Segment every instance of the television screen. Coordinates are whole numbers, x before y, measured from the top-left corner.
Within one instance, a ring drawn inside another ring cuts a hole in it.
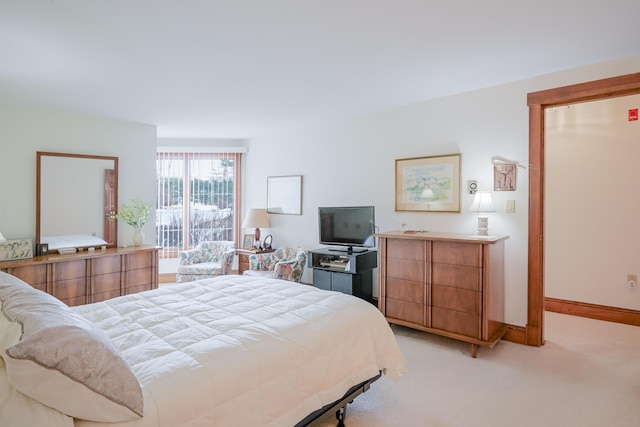
[[[319,207],[319,231],[321,244],[331,245],[348,246],[350,251],[354,247],[375,247],[375,242],[374,235],[375,231],[374,206],[361,206],[359,207]]]

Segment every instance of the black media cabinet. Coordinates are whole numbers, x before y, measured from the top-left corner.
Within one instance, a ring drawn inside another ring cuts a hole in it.
[[[356,296],[371,302],[373,298],[373,269],[377,267],[377,250],[368,250],[359,252],[328,248],[323,248],[309,251],[308,262],[308,267],[313,269],[313,285],[321,289],[337,291]]]

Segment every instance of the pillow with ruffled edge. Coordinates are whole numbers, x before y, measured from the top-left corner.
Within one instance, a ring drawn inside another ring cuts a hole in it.
[[[0,301],[2,314],[0,320],[0,334],[11,334],[14,338],[0,336],[0,354],[5,362],[9,383],[19,391],[40,402],[72,417],[99,422],[117,422],[133,420],[143,416],[143,395],[139,382],[116,348],[102,331],[54,297],[32,287],[14,276],[0,272]],[[14,343],[16,327],[23,331],[18,341]]]

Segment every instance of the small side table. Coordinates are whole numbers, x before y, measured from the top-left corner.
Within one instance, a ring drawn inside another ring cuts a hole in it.
[[[262,250],[258,250],[236,249],[236,253],[238,256],[238,275],[242,275],[244,271],[249,269],[249,256],[253,254],[258,254],[275,252],[275,249]]]

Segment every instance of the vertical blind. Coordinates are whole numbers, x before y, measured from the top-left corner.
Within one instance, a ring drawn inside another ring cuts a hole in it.
[[[238,198],[240,161],[241,153],[183,152],[157,152],[157,210],[156,243],[162,248],[161,256],[165,258],[177,257],[178,251],[195,247],[201,241],[237,240],[238,232]]]

